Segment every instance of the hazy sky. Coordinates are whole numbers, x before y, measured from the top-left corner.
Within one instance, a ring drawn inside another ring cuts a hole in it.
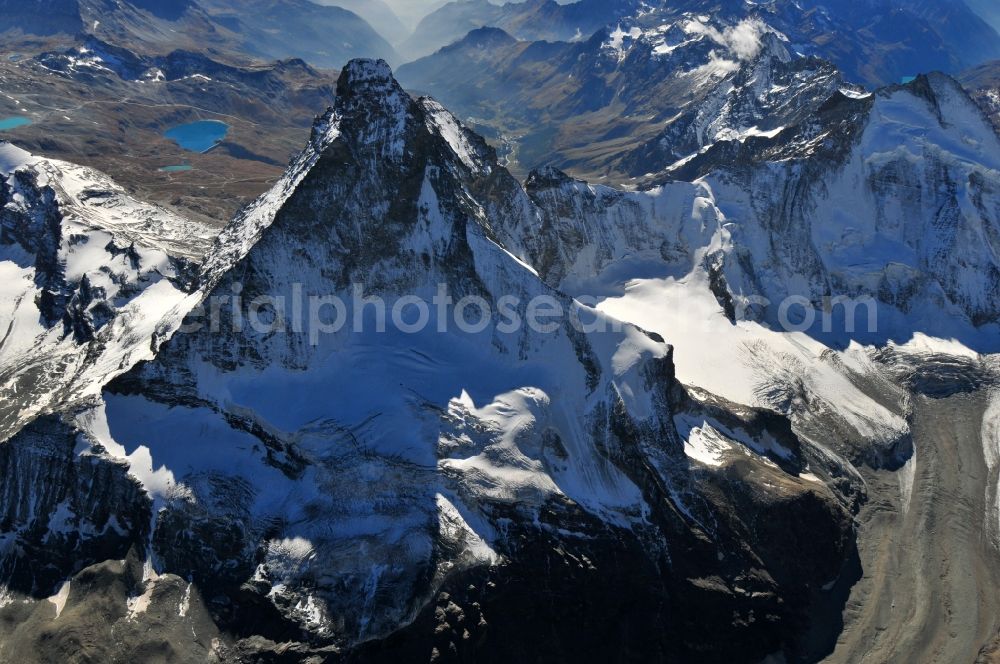
[[[446,3],[447,0],[385,0],[386,3],[391,6],[394,11],[405,24],[412,28],[426,15],[438,7]]]

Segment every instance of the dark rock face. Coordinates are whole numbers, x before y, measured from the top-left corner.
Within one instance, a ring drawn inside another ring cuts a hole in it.
[[[97,453],[76,455],[79,433],[72,424],[54,416],[38,420],[0,447],[0,472],[5,479],[0,500],[0,536],[4,540],[5,554],[0,565],[5,586],[14,591],[42,598],[53,595],[64,580],[87,566],[107,560],[124,559],[132,547],[143,549],[149,533],[150,504],[140,484],[128,474],[128,466]]]
[[[720,579],[677,579],[683,572],[666,560],[651,561],[649,553],[625,535],[611,532],[583,541],[526,536],[515,560],[500,570],[466,572],[449,581],[413,624],[379,643],[366,645],[344,658],[351,662],[386,662],[404,659],[492,662],[542,659],[546,661],[753,661],[781,642],[778,598],[741,598]],[[745,629],[729,626],[732,621],[749,619],[757,624]],[[747,592],[760,592],[751,580]],[[725,625],[719,633],[707,625]],[[552,515],[564,524],[565,515]]]
[[[55,198],[55,193],[50,187],[39,187],[36,174],[23,172],[15,174],[13,184],[0,179],[0,207],[0,244],[7,246],[18,245],[29,254],[34,254],[35,279],[39,292],[39,306],[46,326],[51,327],[64,318],[68,302],[72,295],[64,281],[63,269],[57,257],[62,237],[62,216]],[[16,194],[25,201],[24,209],[11,209]]]

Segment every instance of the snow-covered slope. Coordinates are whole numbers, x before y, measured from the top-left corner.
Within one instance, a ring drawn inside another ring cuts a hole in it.
[[[836,93],[814,115],[778,134],[741,141],[721,139],[689,162],[694,184],[670,181],[647,192],[627,193],[580,183],[550,169],[534,173],[527,190],[544,215],[541,228],[520,254],[548,281],[576,296],[591,295],[599,310],[658,333],[675,347],[677,377],[696,398],[718,396],[785,414],[814,457],[809,475],[837,484],[853,476],[870,502],[859,511],[859,553],[866,575],[853,589],[843,631],[829,661],[881,660],[919,651],[923,642],[949,643],[926,655],[928,661],[954,661],[997,650],[998,606],[975,593],[1000,571],[1000,551],[994,546],[997,518],[993,396],[998,379],[998,185],[1000,144],[988,122],[951,78],[933,75],[868,95]],[[687,457],[725,469],[741,451],[710,428],[675,417]],[[860,307],[852,318],[838,305],[824,324],[825,299],[840,296]],[[780,307],[793,296],[789,328],[781,325]],[[928,608],[942,602],[950,607],[946,617]],[[806,309],[817,315],[812,324],[801,325]]]
[[[837,135],[808,127],[809,123],[774,140],[791,159],[744,168],[720,168],[706,179],[728,217],[741,225],[737,240],[755,257],[754,276],[731,265],[726,270],[735,294],[741,288],[777,301],[789,295],[802,295],[818,306],[822,296],[872,296],[881,302],[878,328],[863,339],[907,341],[914,331],[963,340],[978,350],[997,351],[991,340],[1000,319],[1000,225],[997,175],[1000,170],[1000,140],[987,120],[954,80],[936,73],[909,84],[880,91],[837,126]],[[752,236],[756,227],[781,240],[767,249]]]
[[[6,439],[34,418],[99,395],[102,385],[140,360],[151,358],[156,346],[194,303],[184,288],[193,275],[192,262],[208,245],[208,231],[164,210],[138,202],[100,173],[61,162],[34,157],[9,143],[0,143],[0,281],[3,328],[0,345],[0,436]]]
[[[999,351],[1000,279],[998,174],[1000,139],[953,80],[938,74],[858,100],[835,92],[838,102],[794,127],[751,144],[722,138],[690,164],[706,175],[692,184],[672,181],[646,192],[625,193],[576,181],[550,169],[533,173],[527,183],[529,194],[543,213],[543,224],[521,251],[548,282],[577,297],[594,297],[600,310],[658,333],[677,348],[678,379],[738,403],[774,408],[791,416],[824,420],[824,425],[800,423],[800,433],[828,431],[830,417],[838,421],[835,447],[849,458],[887,459],[909,452],[901,393],[886,400],[867,395],[859,383],[875,379],[879,392],[893,394],[862,346],[908,345],[924,337],[957,339],[981,354]],[[736,160],[725,146],[737,145]]]

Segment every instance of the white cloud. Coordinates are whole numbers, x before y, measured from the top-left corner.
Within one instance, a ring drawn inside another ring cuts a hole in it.
[[[756,18],[742,20],[738,25],[725,28],[724,32],[699,20],[691,20],[685,24],[684,29],[688,34],[703,35],[725,48],[735,57],[742,60],[752,59],[760,52],[763,35],[775,31],[762,21]]]
[[[761,38],[770,28],[757,18],[741,21],[737,26],[726,29],[725,36],[731,52],[741,59],[751,59],[759,53],[761,48]]]
[[[738,63],[720,56],[713,50],[710,54],[708,62],[692,70],[689,75],[699,78],[705,78],[717,76],[722,77],[740,68]]]

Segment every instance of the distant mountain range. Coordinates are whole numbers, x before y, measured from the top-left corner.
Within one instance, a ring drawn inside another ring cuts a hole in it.
[[[653,9],[647,6],[582,40],[549,42],[521,39],[499,28],[481,28],[437,52],[399,68],[398,76],[406,88],[436,97],[491,138],[515,172],[522,174],[539,165],[555,165],[582,177],[629,185],[653,179],[674,168],[693,166],[691,157],[720,139],[779,130],[819,107],[838,88],[857,95],[865,91],[857,82],[896,84],[922,71],[944,69],[958,73],[968,62],[980,62],[1000,49],[1000,35],[959,3],[944,6],[907,2],[904,10],[881,0],[867,0],[866,13],[855,7],[810,6],[776,2],[754,5],[687,0],[679,4],[695,11],[680,12],[675,7]],[[490,9],[509,23],[513,12],[541,11],[543,2]],[[478,2],[450,4],[435,15],[459,10],[477,11]],[[856,27],[863,21],[872,22],[869,28]]]
[[[837,65],[851,81],[873,85],[890,84],[917,73],[940,70],[953,73],[1000,55],[1000,35],[961,0],[803,0],[797,3],[772,0],[747,4],[742,0],[691,0],[640,2],[636,0],[587,0],[563,6],[550,0],[533,0],[496,6],[486,0],[453,2],[424,18],[414,35],[399,48],[409,57],[424,55],[463,37],[471,29],[487,26],[501,28],[519,40],[586,40],[600,28],[614,29],[620,20],[625,29],[665,22],[687,13],[712,17],[729,23],[755,16],[787,36],[794,50],[823,57]]]
[[[338,69],[354,56],[382,57],[392,62],[400,62],[400,57],[386,39],[357,14],[337,6],[320,6],[308,0],[199,0],[208,11],[211,17],[234,32],[243,50],[268,59],[291,57],[301,58],[318,67]]]
[[[404,24],[412,32],[423,18],[432,12],[447,4],[448,0],[385,0]]]
[[[407,41],[398,46],[406,58],[417,58],[428,54],[463,37],[471,30],[483,27],[499,27],[522,39],[531,40],[567,41],[588,38],[596,31],[620,18],[635,14],[645,4],[637,0],[583,0],[570,4],[560,4],[550,0],[529,0],[517,3],[495,4],[485,0],[463,0],[449,3],[424,18]]]
[[[830,60],[852,81],[873,86],[894,83],[918,73],[939,70],[954,74],[1000,56],[1000,36],[988,21],[995,21],[997,11],[982,3],[973,10],[961,0],[805,0],[795,3],[767,0],[749,5],[741,0],[690,0],[642,2],[638,0],[583,0],[565,5],[549,0],[494,4],[488,0],[453,1],[428,14],[412,32],[385,0],[245,0],[55,0],[51,2],[0,0],[0,31],[10,37],[90,34],[106,42],[141,52],[165,53],[177,48],[233,57],[275,59],[298,57],[317,67],[337,69],[353,57],[381,57],[394,64],[427,56],[483,27],[500,28],[519,41],[586,42],[598,31],[645,29],[676,21],[685,16],[709,16],[728,25],[756,17],[786,37],[793,51]]]
[[[400,58],[391,45],[360,16],[341,7],[321,6],[307,0],[58,0],[54,3],[12,0],[0,0],[0,29],[9,44],[31,40],[32,36],[48,37],[90,35],[110,44],[149,54],[163,54],[181,48],[231,60],[301,58],[318,67],[338,69],[349,59],[362,56],[381,57],[397,63]]]
[[[383,37],[391,44],[398,44],[411,35],[412,30],[406,26],[390,5],[383,0],[315,0],[318,4],[326,6],[334,6],[349,10],[361,17],[367,22]]]
[[[769,27],[755,20],[728,25],[690,14],[647,31],[639,28],[599,32],[587,41],[575,43],[522,42],[497,29],[481,29],[436,54],[398,69],[400,79],[408,88],[433,95],[490,135],[519,174],[541,165],[559,166],[583,177],[630,184],[661,173],[720,140],[744,140],[753,133],[766,134],[797,123],[842,89],[860,95],[864,89],[850,86],[832,64],[818,59],[793,56],[791,45]]]

